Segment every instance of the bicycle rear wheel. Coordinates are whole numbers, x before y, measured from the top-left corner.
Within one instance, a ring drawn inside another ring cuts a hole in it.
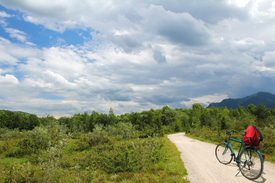
[[[263,162],[260,156],[260,155],[255,149],[251,148],[246,148],[241,152],[238,165],[243,176],[250,180],[254,180],[260,177],[263,171]]]
[[[216,157],[220,163],[225,164],[225,165],[230,163],[232,161],[233,157],[232,155],[233,153],[232,151],[226,143],[221,143],[219,144],[218,144],[215,150],[215,153]]]

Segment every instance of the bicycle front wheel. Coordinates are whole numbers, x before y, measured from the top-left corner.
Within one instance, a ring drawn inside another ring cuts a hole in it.
[[[238,165],[243,176],[250,180],[254,180],[260,177],[263,171],[263,162],[260,156],[260,155],[255,149],[251,148],[247,148],[242,151],[239,158],[239,162]]]
[[[223,143],[219,143],[221,144],[218,144],[215,150],[215,153],[216,157],[220,163],[225,164],[225,165],[230,163],[232,161],[233,157],[232,155],[233,153],[231,149],[228,145],[229,144]]]

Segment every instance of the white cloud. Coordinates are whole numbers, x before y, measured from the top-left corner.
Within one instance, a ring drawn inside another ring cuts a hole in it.
[[[31,42],[26,42],[26,44],[31,46],[35,46],[37,45]]]
[[[240,7],[243,7],[247,5],[251,0],[228,0],[229,3],[235,4]]]
[[[12,16],[3,11],[0,11],[0,17],[7,18],[11,17]]]
[[[6,93],[4,101],[6,106],[15,106],[22,109],[34,110],[38,114],[50,113],[54,115],[69,114],[86,111],[108,112],[109,108],[113,107],[117,113],[147,110],[151,108],[161,108],[164,104],[173,107],[192,107],[192,103],[201,103],[205,106],[212,102],[218,102],[227,97],[242,97],[264,89],[274,93],[274,72],[275,29],[273,25],[274,19],[274,7],[271,1],[264,3],[257,1],[212,1],[202,0],[162,1],[155,0],[141,1],[67,1],[57,0],[51,3],[47,1],[38,0],[34,2],[30,0],[17,1],[13,0],[6,1],[0,0],[0,4],[8,8],[17,9],[23,13],[23,20],[61,33],[67,30],[76,28],[93,30],[90,34],[93,38],[82,44],[68,46],[65,36],[59,39],[59,45],[44,48],[27,41],[31,34],[19,30],[15,25],[10,28],[5,27],[10,36],[25,44],[15,44],[11,41],[0,37],[0,64],[5,65],[0,71],[1,80],[12,84]],[[58,100],[51,100],[50,96],[59,96]],[[5,17],[9,16],[2,12],[0,16]],[[19,75],[18,79],[14,78],[15,74]]]
[[[4,85],[12,85],[17,84],[19,83],[18,79],[14,76],[9,74],[4,75],[6,76],[1,76],[0,74],[0,84],[3,86],[0,88],[4,89],[5,88]]]
[[[15,63],[19,60],[18,59],[9,54],[1,49],[0,50],[1,57],[0,58],[0,63],[5,64],[9,63],[7,64],[13,64],[11,65],[17,64]]]
[[[22,31],[16,29],[10,28],[5,28],[5,31],[10,34],[10,37],[14,38],[22,42],[25,42],[27,40],[26,33],[25,33]]]
[[[156,34],[167,38],[171,41],[175,43],[184,44],[193,46],[194,45],[200,45],[208,42],[211,36],[208,29],[204,25],[202,21],[199,21],[194,18],[188,13],[176,13],[164,10],[163,6],[156,6],[152,5],[147,9],[142,9],[139,14],[145,19],[142,20],[144,32],[151,32],[153,36]]]
[[[15,44],[8,40],[2,37],[0,37],[0,52],[1,56],[0,59],[0,63],[2,63],[10,65],[14,65],[19,62],[20,59],[24,59],[30,57],[35,57],[39,56],[39,52],[41,51],[36,48],[30,47],[27,45],[21,45]]]
[[[191,108],[194,103],[199,103],[206,106],[206,107],[211,103],[216,102],[220,102],[224,99],[228,98],[229,97],[225,94],[215,94],[211,95],[208,95],[202,96],[195,98],[190,98],[190,101],[186,102],[184,101],[180,103],[186,104],[185,105],[189,108]]]
[[[66,27],[70,28],[74,28],[76,26],[74,25],[70,25],[69,22],[65,22],[61,23],[56,22],[53,20],[41,17],[42,18],[38,18],[40,19],[34,17],[30,15],[26,15],[23,17],[25,21],[36,24],[37,25],[42,24],[45,28],[56,31],[62,33],[66,30]]]
[[[241,40],[235,41],[235,46],[238,50],[242,51],[246,52],[244,51],[254,52],[261,49],[262,50],[263,50],[265,46],[266,46],[264,41],[262,40],[256,40],[252,38],[248,37],[246,38],[245,38]]]
[[[275,51],[271,52],[266,52],[264,57],[263,58],[263,65],[267,68],[269,68],[273,70],[274,72],[275,70]]]

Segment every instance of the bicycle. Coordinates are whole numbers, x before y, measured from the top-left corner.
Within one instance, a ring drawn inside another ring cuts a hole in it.
[[[225,134],[229,136],[227,140],[223,143],[218,144],[215,150],[215,153],[216,157],[220,163],[225,164],[225,165],[231,163],[232,159],[234,158],[240,171],[236,174],[236,176],[241,172],[243,176],[250,180],[254,180],[260,177],[263,171],[264,165],[265,155],[262,155],[259,150],[260,148],[257,146],[247,146],[246,144],[239,140],[231,138],[231,133],[238,133],[238,132],[234,130],[230,131],[230,132],[226,130]],[[237,156],[236,156],[231,144],[231,140],[236,142],[241,143]],[[244,136],[243,132],[241,135]]]

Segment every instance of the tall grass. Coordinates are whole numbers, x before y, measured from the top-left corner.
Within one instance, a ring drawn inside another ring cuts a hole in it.
[[[0,158],[4,160],[0,162],[0,182],[189,182],[183,178],[187,173],[182,161],[180,158],[180,154],[174,144],[170,142],[167,137],[159,137],[139,139],[137,133],[130,124],[119,124],[117,128],[107,127],[109,128],[96,127],[94,132],[80,134],[77,139],[71,139],[69,135],[64,134],[62,130],[58,126],[44,127],[38,127],[31,131],[26,131],[20,132],[16,130],[10,131],[6,131],[0,138]]]

